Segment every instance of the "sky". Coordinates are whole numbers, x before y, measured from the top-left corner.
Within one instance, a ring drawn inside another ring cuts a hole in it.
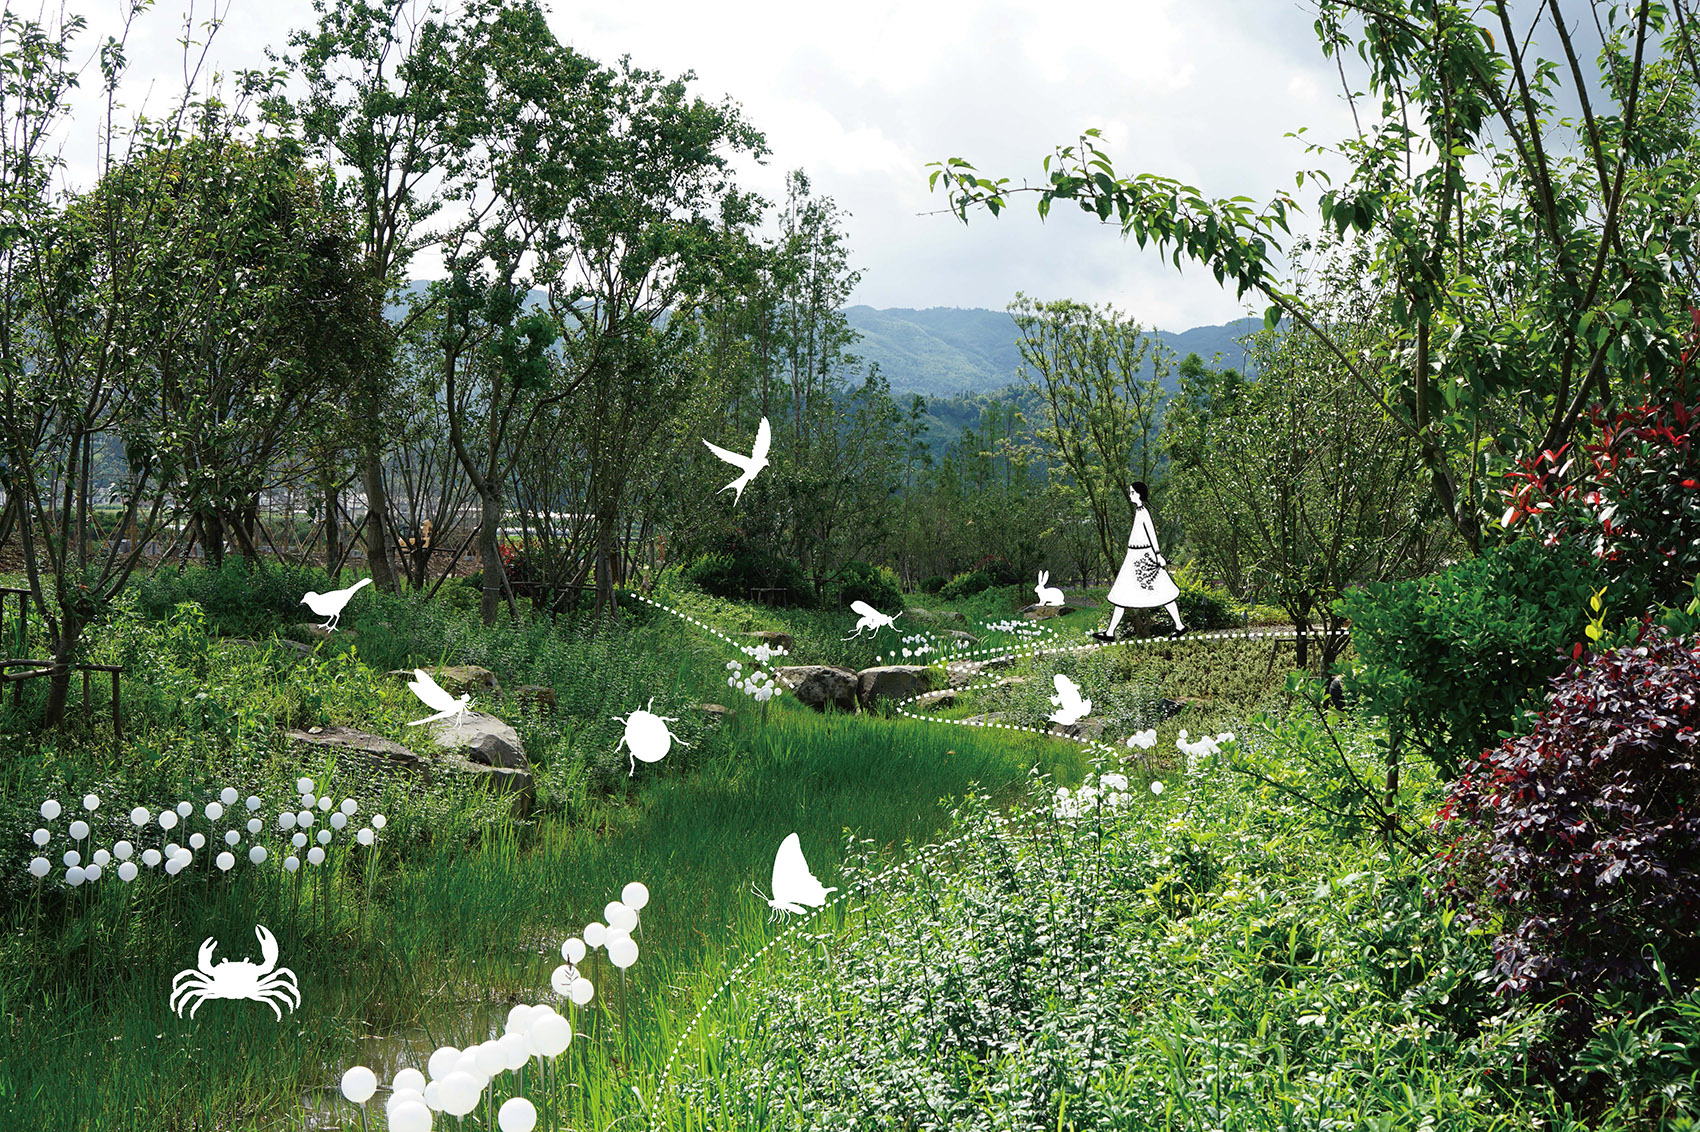
[[[1064,9],[1032,0],[860,0],[844,7],[751,0],[644,0],[624,4],[552,0],[550,22],[560,40],[605,63],[629,54],[635,65],[673,75],[695,71],[694,92],[711,100],[731,97],[766,136],[771,156],[741,169],[740,183],[777,201],[786,171],[800,167],[844,212],[852,265],[863,273],[851,301],[878,307],[1005,307],[1019,290],[1034,298],[1109,303],[1149,327],[1178,331],[1255,312],[1198,265],[1175,266],[1073,208],[1059,208],[1041,223],[1030,195],[997,218],[980,211],[965,225],[945,211],[946,196],[927,191],[927,163],[962,156],[988,176],[1040,181],[1044,156],[1097,127],[1119,173],[1152,172],[1176,178],[1213,196],[1247,195],[1261,201],[1292,185],[1295,170],[1331,166],[1287,133],[1306,127],[1311,138],[1332,142],[1351,132],[1336,70],[1318,51],[1307,8],[1293,0],[1089,0]],[[131,25],[125,109],[162,113],[183,85],[184,0],[158,0]],[[266,65],[264,47],[283,48],[289,31],[316,22],[310,0],[225,0],[207,58],[223,72]],[[90,65],[65,153],[72,185],[86,185],[94,168],[99,72]],[[72,47],[80,62],[121,25],[119,0],[70,0],[69,10],[87,17],[88,29]],[[213,12],[207,0],[192,12],[197,26]],[[422,260],[414,276],[438,275],[441,268]]]

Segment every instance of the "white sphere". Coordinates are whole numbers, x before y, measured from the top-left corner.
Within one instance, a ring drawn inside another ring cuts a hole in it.
[[[227,830],[223,838],[227,844],[232,847],[236,846],[241,839],[239,833],[234,830]]]
[[[35,845],[39,847],[45,847],[50,839],[50,834],[48,830],[44,828],[37,828],[32,835],[32,839]]]
[[[65,852],[62,857],[62,863],[67,867],[74,867],[80,865],[82,858],[78,851],[73,849]]]
[[[424,1074],[418,1069],[411,1067],[401,1069],[396,1073],[393,1083],[394,1089],[398,1091],[408,1089],[413,1090],[422,1094],[426,1081]]]
[[[92,812],[98,809],[100,802],[100,798],[95,794],[91,793],[84,796],[83,801],[84,808],[88,811]]]
[[[151,819],[150,813],[145,807],[137,806],[131,812],[130,819],[134,825],[140,827],[146,825]]]
[[[365,1066],[357,1065],[350,1068],[342,1075],[340,1088],[345,1098],[357,1105],[362,1105],[374,1095],[377,1087],[377,1079],[372,1070]]]
[[[530,1057],[530,1047],[524,1033],[508,1033],[498,1041],[506,1056],[506,1068],[510,1070],[518,1070],[526,1064]]]
[[[332,828],[339,831],[347,826],[347,815],[340,811],[332,812],[329,820]]]
[[[85,876],[84,870],[78,866],[72,866],[67,869],[65,880],[67,884],[73,887],[79,886],[84,882]]]
[[[111,855],[105,848],[101,848],[95,850],[92,856],[93,863],[103,868],[107,866],[111,859]]]
[[[134,852],[134,848],[132,844],[126,840],[121,840],[113,846],[113,855],[117,857],[121,861],[130,859]]]
[[[227,851],[219,853],[215,861],[217,867],[224,871],[229,871],[235,864],[235,856]]]
[[[414,1100],[410,1099],[396,1105],[390,1112],[389,1128],[391,1132],[430,1132],[432,1125],[432,1110],[425,1100]]]
[[[327,795],[318,798],[318,806],[321,811],[329,811],[332,807],[334,803],[331,797]]]
[[[325,853],[322,847],[314,846],[308,850],[307,859],[310,865],[317,866],[323,863],[325,859]]]
[[[173,857],[165,862],[165,870],[168,875],[174,876],[186,866],[186,859],[179,857]]]
[[[189,838],[189,847],[193,850],[198,850],[204,847],[206,843],[206,838],[199,832],[193,832]]]
[[[505,1050],[497,1041],[491,1040],[480,1044],[476,1049],[478,1068],[485,1077],[493,1077],[507,1069],[507,1056]]]
[[[175,811],[179,818],[186,818],[192,815],[193,811],[193,807],[191,803],[187,801],[183,801],[178,804]]]
[[[379,813],[374,815],[371,821],[371,827],[377,830],[382,830],[387,825],[387,820],[383,814]]]
[[[294,873],[299,869],[300,863],[298,857],[291,855],[284,860],[284,867],[287,872]]]
[[[134,880],[139,872],[137,865],[132,861],[126,860],[119,865],[117,872],[119,877],[123,882],[128,883]]]
[[[537,1121],[537,1112],[535,1106],[525,1097],[512,1097],[503,1103],[498,1112],[498,1124],[501,1132],[533,1132]]]
[[[385,1109],[391,1120],[393,1128],[394,1115],[396,1108],[404,1103],[413,1102],[423,1104],[423,1078],[421,1078],[421,1088],[401,1087],[393,1087],[390,1096],[385,1099]]]
[[[443,1110],[454,1116],[462,1117],[474,1111],[484,1087],[474,1075],[461,1071],[455,1071],[442,1080],[439,1094],[443,1102]]]
[[[579,977],[576,968],[569,964],[563,964],[555,968],[551,976],[551,985],[557,994],[565,996],[570,994],[571,986]]]
[[[149,848],[142,853],[142,862],[149,868],[156,867],[161,863],[162,855],[158,849]]]
[[[312,791],[313,787],[313,779],[306,777],[302,777],[297,780],[297,790],[301,793],[307,793]]]
[[[583,940],[576,937],[572,937],[563,942],[561,949],[562,957],[568,962],[576,965],[584,959],[587,949]]]
[[[593,922],[585,927],[582,937],[587,945],[592,948],[602,947],[607,933],[605,925],[599,922]]]
[[[634,910],[641,910],[646,906],[649,900],[649,892],[646,886],[639,882],[631,882],[622,889],[621,896],[621,901],[626,905]]]
[[[528,1027],[535,1008],[526,1004],[517,1004],[511,1008],[507,1015],[505,1029],[507,1034],[523,1033]]]
[[[62,811],[60,804],[54,799],[47,799],[42,804],[39,811],[43,819],[51,821],[57,818]]]
[[[453,1071],[453,1066],[461,1051],[453,1046],[444,1046],[436,1049],[427,1061],[427,1071],[433,1080],[440,1080]]]
[[[162,829],[168,831],[174,828],[179,822],[179,816],[174,810],[162,810],[158,817],[158,823]]]
[[[262,799],[257,796],[250,795],[245,800],[245,806],[251,812],[257,811],[262,805]]]
[[[433,1111],[443,1111],[444,1106],[441,1095],[441,1082],[433,1079],[426,1086],[422,1093],[425,1104]]]
[[[103,866],[91,863],[84,870],[85,878],[90,882],[94,882],[99,880],[103,874]]]
[[[610,928],[617,928],[628,933],[637,928],[638,918],[636,911],[621,902],[610,902],[604,909],[606,922]]]
[[[71,822],[69,829],[70,836],[75,840],[82,840],[87,838],[90,832],[90,828],[87,823],[81,820]]]
[[[297,832],[293,835],[291,841],[292,845],[297,848],[301,848],[306,846],[309,839],[305,833]]]
[[[570,997],[574,1004],[581,1007],[587,1005],[594,997],[594,985],[586,978],[581,977],[572,987],[570,991]]]
[[[269,853],[264,845],[255,845],[250,848],[248,855],[251,863],[258,865],[264,863]]]
[[[262,832],[263,824],[261,820],[257,818],[251,818],[246,824],[246,828],[251,835],[258,835]]]
[[[207,803],[204,809],[205,816],[210,820],[217,821],[223,816],[224,808],[221,803],[216,801]]]
[[[297,813],[297,824],[302,827],[311,827],[315,821],[315,816],[311,810],[303,809]]]
[[[328,846],[332,839],[332,832],[327,829],[321,829],[315,837],[320,845]]]
[[[363,828],[357,832],[356,836],[359,843],[364,846],[371,846],[375,840],[375,836],[373,832],[370,828]]]
[[[297,819],[295,813],[291,811],[286,811],[279,815],[277,821],[278,826],[281,830],[288,831],[294,829],[297,823]]]
[[[235,789],[227,786],[221,790],[220,797],[220,802],[225,806],[229,806],[233,805],[237,802],[239,795]]]
[[[482,1076],[478,1063],[477,1046],[472,1046],[462,1051],[458,1057],[453,1072],[463,1072],[476,1079]]]
[[[356,800],[352,798],[347,798],[342,801],[339,808],[342,814],[346,816],[351,816],[358,810],[358,804]]]
[[[31,860],[29,867],[30,873],[38,879],[46,876],[51,868],[50,862],[44,857],[37,856]]]
[[[617,941],[631,939],[630,932],[624,929],[610,926],[606,931],[603,944],[604,949],[611,949]]]
[[[530,1040],[532,1045],[542,1056],[550,1058],[557,1057],[567,1049],[570,1044],[573,1034],[571,1024],[565,1019],[555,1014],[548,1014],[535,1020],[530,1030]]]
[[[609,961],[622,970],[630,967],[636,962],[638,955],[638,945],[629,937],[625,937],[610,943],[608,950]]]

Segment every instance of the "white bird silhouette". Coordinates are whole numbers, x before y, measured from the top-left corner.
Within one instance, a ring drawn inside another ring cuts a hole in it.
[[[1051,721],[1065,726],[1075,724],[1091,712],[1091,699],[1081,699],[1078,686],[1068,677],[1059,673],[1053,677],[1057,694],[1049,701],[1060,709],[1049,717]]]
[[[409,682],[409,687],[419,699],[429,707],[435,710],[436,714],[420,720],[410,721],[409,726],[415,726],[463,714],[469,705],[472,697],[469,693],[463,693],[459,698],[453,697],[436,683],[430,675],[421,669],[415,669],[415,679]]]
[[[742,491],[768,463],[767,456],[771,441],[771,431],[768,419],[764,416],[758,428],[753,449],[748,457],[719,447],[704,438],[703,443],[719,458],[742,469],[743,474],[720,490],[735,489],[735,507]]]
[[[324,628],[334,632],[343,609],[354,594],[363,587],[371,583],[371,578],[363,578],[348,588],[321,594],[311,590],[301,599],[301,603],[308,604],[315,614],[329,618]]]
[[[851,601],[851,609],[860,615],[854,633],[843,639],[848,640],[859,636],[865,630],[871,630],[876,634],[881,627],[892,627],[896,617],[901,616],[902,612],[888,616],[883,614],[863,600]]]

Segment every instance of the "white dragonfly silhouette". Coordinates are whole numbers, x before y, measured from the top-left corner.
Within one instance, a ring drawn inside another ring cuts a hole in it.
[[[704,439],[704,443],[718,458],[740,468],[743,474],[720,490],[735,490],[735,507],[741,496],[742,491],[768,463],[767,455],[771,444],[771,428],[767,418],[763,417],[758,428],[753,449],[748,456],[726,450]]]
[[[864,630],[872,630],[876,636],[879,629],[883,627],[892,627],[896,617],[902,614],[901,610],[896,614],[886,616],[864,601],[856,600],[851,603],[851,609],[860,615],[854,632],[843,640],[847,640],[859,637]]]
[[[1057,694],[1049,699],[1059,709],[1048,718],[1053,722],[1066,726],[1074,724],[1089,714],[1091,709],[1091,699],[1081,699],[1078,686],[1068,676],[1058,673],[1053,678]]]
[[[409,726],[417,726],[464,713],[471,702],[471,693],[464,693],[458,698],[450,696],[448,692],[439,686],[427,672],[415,668],[415,678],[407,685],[425,705],[435,710],[436,714],[416,721],[410,721]]]

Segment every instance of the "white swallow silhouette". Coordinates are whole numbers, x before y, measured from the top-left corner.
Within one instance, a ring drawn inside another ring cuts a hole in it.
[[[415,669],[415,679],[409,682],[409,687],[419,699],[429,707],[435,710],[436,714],[420,720],[410,721],[409,726],[415,726],[463,714],[471,701],[471,693],[464,693],[458,698],[452,697],[442,688],[423,669]]]
[[[759,425],[753,449],[748,457],[719,447],[705,439],[704,443],[719,458],[742,469],[743,474],[720,490],[735,489],[735,507],[741,496],[741,492],[768,463],[767,456],[771,441],[771,431],[768,419],[764,417]]]
[[[301,599],[301,603],[308,604],[315,614],[329,618],[326,624],[320,627],[334,632],[341,613],[355,592],[372,582],[370,578],[363,578],[348,588],[321,594],[311,590]]]

